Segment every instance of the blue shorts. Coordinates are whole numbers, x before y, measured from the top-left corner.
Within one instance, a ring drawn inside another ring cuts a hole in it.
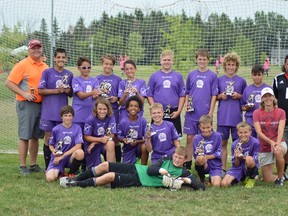
[[[68,156],[64,158],[65,159],[60,160],[59,164],[55,165],[53,162],[54,158],[53,156],[50,161],[47,169],[46,172],[50,170],[51,169],[55,169],[59,170],[60,173],[64,173],[64,169],[66,168],[70,168],[71,163],[70,162],[71,155]]]
[[[244,180],[247,175],[247,170],[245,166],[233,166],[226,172],[226,176],[228,174],[232,176],[239,182]]]
[[[183,132],[186,134],[191,135],[195,135],[201,133],[199,127],[199,122],[188,120],[185,119],[184,123],[184,127]]]
[[[220,167],[213,169],[210,168],[209,163],[207,167],[204,171],[205,174],[209,174],[210,177],[216,176],[220,176],[221,178],[222,174],[222,167]]]
[[[229,138],[230,133],[231,131],[232,139],[233,141],[237,139],[238,139],[237,128],[232,126],[217,126],[217,132],[219,132],[222,136],[222,140],[228,140]]]
[[[41,129],[46,132],[51,132],[53,128],[57,125],[63,123],[60,121],[54,121],[42,119],[41,118],[39,126],[40,128]]]

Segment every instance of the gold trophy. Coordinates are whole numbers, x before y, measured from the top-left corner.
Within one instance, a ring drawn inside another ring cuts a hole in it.
[[[197,155],[200,156],[204,156],[205,155],[204,146],[205,142],[203,138],[198,144],[196,148]]]
[[[225,94],[228,95],[232,96],[231,95],[233,94],[234,90],[233,84],[236,83],[234,81],[230,81],[225,90]]]
[[[193,112],[195,110],[193,106],[193,100],[192,96],[189,96],[187,104],[187,112]]]
[[[164,113],[164,117],[162,118],[166,119],[170,119],[171,118],[170,115],[171,110],[171,106],[172,105],[168,104],[165,109]]]
[[[62,147],[64,142],[63,140],[59,140],[55,149],[55,151],[54,151],[57,156],[59,156],[63,155]]]

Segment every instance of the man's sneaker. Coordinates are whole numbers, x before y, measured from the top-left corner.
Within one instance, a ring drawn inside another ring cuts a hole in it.
[[[245,188],[253,188],[255,184],[255,179],[252,179],[250,178],[246,180]]]
[[[43,169],[37,164],[29,167],[30,172],[39,172],[37,173],[43,172]]]
[[[19,169],[19,174],[22,176],[26,176],[30,175],[30,170],[25,166],[21,166]]]
[[[275,187],[279,187],[283,186],[283,179],[279,179],[279,178],[275,180],[274,185]]]

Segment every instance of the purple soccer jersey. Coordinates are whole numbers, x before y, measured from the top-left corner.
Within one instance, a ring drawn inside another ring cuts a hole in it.
[[[216,157],[213,159],[207,160],[208,168],[212,172],[216,169],[221,169],[222,171],[222,137],[220,133],[216,132],[212,132],[212,133],[210,137],[205,137],[201,134],[196,134],[193,140],[193,151],[194,159],[196,159],[197,155],[196,148],[201,148],[201,143],[202,143],[205,156],[206,155],[213,155]]]
[[[106,76],[102,74],[101,74],[96,77],[99,81],[100,90],[108,96],[113,96],[118,97],[118,94],[119,84],[122,79],[118,76],[114,74],[112,74],[108,76]],[[111,103],[113,110],[118,109],[119,105],[118,106],[118,102],[113,102],[115,103]]]
[[[151,76],[148,83],[147,93],[147,97],[153,97],[155,102],[161,103],[163,106],[164,110],[167,105],[170,104],[172,109],[178,107],[179,99],[180,97],[184,97],[185,95],[185,87],[183,78],[181,74],[177,72],[173,71],[169,72],[170,73],[165,73],[160,70],[151,75]]]
[[[51,134],[49,142],[49,146],[50,145],[54,146],[55,150],[60,150],[64,153],[68,151],[72,148],[77,144],[82,144],[84,143],[83,138],[82,131],[79,125],[75,124],[74,124],[69,128],[64,127],[61,123],[53,128]],[[58,165],[53,164],[54,159],[54,155],[52,153],[51,155],[51,159],[48,166],[47,170],[54,168],[59,170],[59,171],[63,173],[65,167],[69,167],[69,158],[71,157],[67,157],[68,160],[64,160],[67,158],[64,158],[62,162],[62,159]]]
[[[247,123],[249,123],[254,129],[253,118],[253,112],[258,109],[261,102],[261,90],[266,87],[270,87],[270,88],[272,87],[268,85],[264,83],[264,84],[259,87],[258,87],[253,84],[250,85],[245,88],[241,99],[241,106],[244,106],[248,104],[249,103],[254,103],[254,107],[248,111],[245,112],[245,119]]]
[[[236,178],[238,182],[242,179],[247,175],[246,169],[245,160],[240,160],[240,164],[239,166],[235,166],[234,163],[235,161],[234,152],[238,143],[240,142],[240,139],[236,139],[232,144],[231,148],[232,162],[232,167],[226,173]],[[250,136],[249,140],[247,143],[243,143],[241,146],[243,155],[245,156],[249,156],[253,157],[257,170],[259,166],[258,157],[259,152],[260,148],[260,145],[258,139],[253,137],[254,136]]]
[[[64,93],[60,94],[57,94],[45,95],[44,94],[42,102],[41,119],[53,121],[58,121],[62,122],[62,120],[59,114],[61,107],[68,104],[68,96]],[[65,69],[61,72],[59,72],[54,68],[47,68],[43,73],[39,84],[38,89],[56,89],[60,87],[62,85],[69,85],[71,88],[72,86],[73,73],[70,71]]]
[[[178,140],[179,136],[172,122],[166,121],[164,120],[162,124],[158,125],[152,124],[152,130],[157,133],[151,136],[152,151],[153,150],[151,157],[152,164],[154,163],[160,158],[165,155],[172,155],[175,149],[175,146],[173,141]]]
[[[145,81],[141,79],[136,79],[135,81],[131,83],[132,86],[136,88],[141,96],[146,97],[146,93],[147,89]],[[124,92],[127,87],[127,79],[125,80],[121,80],[119,84],[118,97],[119,98],[121,98],[123,96]],[[124,103],[123,107],[122,105],[119,111],[120,113],[120,120],[124,117],[129,115],[126,109],[126,105]],[[142,116],[144,112],[143,106],[142,109],[138,114],[140,116]],[[126,98],[126,102],[128,99],[128,98],[136,94],[128,94],[130,95]]]
[[[240,99],[238,100],[234,99],[229,95],[227,95],[227,99],[225,100],[220,100],[218,104],[217,119],[217,125],[220,126],[231,126],[235,127],[238,123],[242,121],[242,115]],[[237,75],[236,75],[230,78],[225,75],[224,75],[219,78],[218,79],[218,93],[220,94],[226,91],[226,90],[229,85],[233,92],[237,92],[239,94],[243,94],[243,92],[247,85],[245,80]]]
[[[86,119],[83,132],[85,137],[85,135],[89,135],[95,137],[102,137],[106,135],[107,131],[107,129],[111,131],[112,134],[117,134],[115,118],[113,117],[115,116],[107,117],[103,120],[100,119],[92,114]],[[101,162],[101,154],[104,154],[104,144],[100,143],[95,145],[90,154],[88,154],[87,149],[90,144],[90,143],[85,142],[84,145],[84,149],[86,161],[87,166],[89,169],[100,164]]]
[[[121,119],[119,124],[118,125],[118,136],[120,139],[125,138],[137,140],[141,140],[144,139],[145,134],[146,126],[147,123],[145,118],[140,116],[139,115],[136,121],[132,121],[127,117],[123,117],[125,118]],[[123,162],[128,163],[132,163],[133,165],[136,161],[136,156],[138,149],[138,147],[141,145],[133,146],[130,144],[123,144],[122,151],[123,149]]]
[[[73,94],[74,92],[72,106],[74,109],[75,114],[74,117],[73,122],[81,123],[85,123],[86,118],[92,113],[93,108],[95,101],[91,96],[84,99],[80,99],[77,95],[76,93],[79,92],[84,92],[82,93],[90,92],[95,89],[99,89],[99,82],[97,78],[94,78],[90,77],[86,79],[81,76],[80,76],[73,78],[72,82]]]
[[[185,120],[198,122],[200,117],[205,114],[208,114],[210,109],[211,100],[212,96],[217,96],[218,92],[217,85],[217,76],[213,71],[209,70],[205,72],[201,72],[198,70],[194,70],[189,73],[187,78],[186,85],[186,92],[192,100],[194,111],[185,113]]]

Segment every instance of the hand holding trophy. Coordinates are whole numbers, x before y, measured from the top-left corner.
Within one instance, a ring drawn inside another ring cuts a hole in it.
[[[188,99],[186,112],[193,112],[195,110],[193,104],[193,100],[192,96],[189,96]]]
[[[146,135],[145,133],[146,138],[150,138],[152,136],[156,134],[156,133],[150,123],[147,123],[146,128]]]
[[[242,150],[242,144],[240,140],[239,143],[237,143],[235,150],[237,155],[238,153],[238,157],[241,158],[244,156],[242,152],[243,148]]]
[[[233,81],[230,81],[227,86],[225,90],[225,93],[228,97],[228,95],[231,96],[233,95],[234,90],[234,86],[232,85],[236,82]]]
[[[64,141],[63,140],[59,140],[56,147],[55,148],[55,152],[54,150],[55,156],[59,156],[63,155],[63,153],[62,149]]]

